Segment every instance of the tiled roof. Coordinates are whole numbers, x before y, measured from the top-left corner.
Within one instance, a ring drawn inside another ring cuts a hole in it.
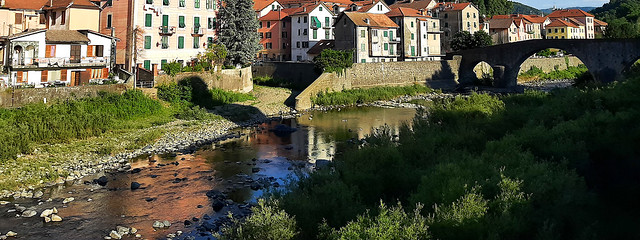
[[[429,17],[420,13],[420,11],[415,9],[402,7],[397,7],[399,8],[390,9],[392,10],[384,15],[386,15],[389,17],[401,17],[399,16],[406,17]]]
[[[336,3],[339,4],[351,5],[353,2],[349,0],[319,0],[321,1],[313,0],[279,0],[278,2],[284,5],[297,4],[310,4],[321,3],[325,3],[329,5],[332,5]]]
[[[577,28],[579,27],[574,24],[560,19],[555,19],[546,27],[570,27]]]
[[[40,10],[45,4],[49,2],[49,0],[6,0],[4,5],[1,8],[16,9]]]
[[[428,9],[428,7],[431,3],[431,2],[435,0],[406,0],[402,1],[399,1],[391,5],[390,7],[393,8],[403,7],[410,8],[418,10],[423,9]]]
[[[47,43],[75,43],[82,42],[82,43],[90,41],[87,36],[86,36],[78,31],[74,30],[47,30],[46,32],[46,36],[45,38]]]
[[[582,22],[574,18],[568,18],[564,19],[564,20],[574,24],[574,25],[581,26],[585,26],[585,23]]]
[[[45,1],[45,9],[55,9],[71,7],[89,8],[93,8],[98,9],[100,8],[97,6],[89,0],[52,0],[52,4],[51,6],[50,1]]]
[[[444,11],[460,11],[472,4],[470,3],[456,3],[445,2],[441,3],[438,3],[436,7],[444,7],[443,10]]]
[[[510,18],[493,18],[488,20],[490,29],[506,29],[510,28],[514,20]]]
[[[254,7],[253,7],[255,11],[260,11],[274,2],[276,1],[274,0],[255,0],[254,3]]]
[[[579,9],[565,9],[563,10],[557,10],[549,14],[547,17],[552,18],[557,18],[576,17],[593,17],[595,16],[591,14]]]
[[[355,25],[360,26],[378,27],[385,28],[398,28],[399,26],[390,19],[390,18],[383,14],[364,13],[356,12],[345,12],[343,13],[353,21]]]
[[[594,19],[594,26],[608,26],[608,23],[605,22],[597,19]]]
[[[283,11],[270,11],[270,12],[262,17],[259,18],[260,21],[278,21],[290,15]]]
[[[34,30],[29,30],[19,33],[14,34],[6,37],[8,39],[13,39],[28,35],[29,35],[41,32],[46,31],[46,29],[32,29]]]
[[[333,49],[335,45],[335,40],[322,40],[317,43],[311,48],[307,51],[307,54],[319,54],[325,49]]]
[[[367,12],[380,1],[378,0],[373,0],[369,1],[358,1],[353,3],[357,5],[362,7],[359,10],[358,8],[358,12]]]

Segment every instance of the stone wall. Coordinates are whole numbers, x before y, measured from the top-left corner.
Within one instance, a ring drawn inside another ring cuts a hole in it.
[[[312,83],[313,83],[315,79],[319,77],[319,74],[315,71],[313,63],[280,62],[263,62],[252,66],[253,72],[253,76],[270,76],[274,78],[286,80],[291,83],[294,88],[304,89]]]
[[[32,88],[16,89],[14,90],[10,88],[0,90],[0,107],[6,108],[15,107],[21,107],[28,104],[39,103],[45,103],[49,104],[66,100],[78,99],[88,97],[96,97],[99,92],[103,92],[122,93],[128,89],[131,89],[132,86],[124,84],[115,84],[111,85],[94,85],[70,87],[44,88]]]
[[[424,84],[433,88],[446,89],[451,89],[456,87],[457,83],[460,57],[455,57],[454,60],[440,61],[393,62],[363,63],[354,64],[353,67],[340,74],[332,73],[324,73],[319,77],[308,87],[296,97],[296,109],[301,110],[307,109],[312,107],[311,98],[321,92],[326,91],[340,91],[355,88],[368,88],[382,86],[399,86],[415,84]]]
[[[563,70],[567,69],[566,63],[564,57],[557,57],[553,58],[529,58],[521,65],[520,72],[521,73],[525,72],[531,69],[531,67],[535,66],[541,69],[546,73],[548,73],[555,70],[555,66],[558,66],[558,70]],[[574,56],[569,56],[568,58],[569,62],[569,66],[577,66],[584,63],[581,60]]]
[[[246,68],[238,69],[229,69],[221,70],[215,73],[205,72],[198,72],[182,73],[178,74],[174,77],[167,75],[162,75],[155,78],[156,86],[172,83],[176,83],[182,79],[194,77],[202,79],[210,89],[215,88],[221,89],[229,91],[241,92],[245,93],[253,90],[252,73],[251,66]]]

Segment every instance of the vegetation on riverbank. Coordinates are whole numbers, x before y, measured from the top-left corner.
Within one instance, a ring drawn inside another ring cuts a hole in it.
[[[199,108],[206,108],[210,109],[216,106],[251,100],[255,100],[255,97],[250,94],[244,93],[239,93],[217,89],[208,89],[207,85],[201,79],[195,78],[187,78],[176,83],[172,83],[160,86],[158,86],[158,97],[162,100],[178,106],[197,109],[195,110],[200,112]]]
[[[591,77],[586,66],[582,64],[576,66],[568,66],[567,69],[561,70],[557,69],[557,68],[553,71],[546,73],[541,69],[533,65],[529,70],[520,74],[519,77],[520,79],[533,80],[553,80],[568,79],[572,80],[581,79],[587,79],[591,78]]]
[[[481,94],[447,100],[434,104],[426,118],[417,117],[411,127],[402,127],[398,141],[384,130],[367,138],[364,145],[353,145],[351,149],[342,149],[335,159],[333,170],[319,170],[289,185],[286,191],[274,193],[273,197],[278,198],[282,209],[295,218],[300,231],[297,239],[360,239],[369,237],[371,233],[409,232],[417,226],[429,233],[410,237],[414,239],[623,239],[639,237],[635,227],[639,224],[636,200],[640,195],[640,179],[636,174],[640,169],[638,162],[640,135],[640,100],[636,96],[640,88],[640,77],[598,88],[561,89],[548,93],[532,91],[500,98]],[[387,204],[401,203],[407,210],[396,210],[395,215],[402,215],[417,209],[420,214],[396,220],[380,205],[380,201]]]
[[[366,103],[383,100],[390,100],[402,96],[407,96],[405,95],[414,96],[419,94],[430,93],[434,91],[434,90],[426,86],[416,84],[411,86],[393,87],[378,87],[363,89],[353,89],[341,91],[342,92],[320,93],[310,100],[316,105],[328,106],[335,105],[349,105],[362,103]]]

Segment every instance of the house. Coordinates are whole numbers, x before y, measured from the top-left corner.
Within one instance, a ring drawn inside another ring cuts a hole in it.
[[[451,51],[450,43],[454,34],[463,31],[467,31],[472,34],[480,30],[479,15],[479,9],[471,3],[457,3],[446,2],[442,3],[438,3],[434,9],[437,13],[437,15],[441,21],[442,27],[444,34],[442,42],[442,48],[446,51]]]
[[[350,11],[354,11],[368,13],[384,14],[392,10],[390,8],[384,1],[380,0],[365,0],[363,1],[357,1],[350,5]]]
[[[286,12],[279,10],[276,11],[271,11],[267,14],[259,18],[259,27],[258,31],[260,36],[260,44],[262,48],[258,53],[258,59],[265,61],[291,61],[291,18]]]
[[[608,25],[606,22],[596,19],[594,19],[595,36],[596,38],[600,38],[603,37],[606,31],[606,29]]]
[[[122,40],[117,48],[117,56],[124,56],[124,58],[118,58],[116,62],[126,70],[130,70],[139,64],[144,68],[148,70],[160,68],[166,63],[176,61],[184,64],[192,62],[199,53],[205,52],[208,45],[215,41],[217,34],[217,14],[220,3],[216,0],[151,0],[123,1],[101,0],[103,9],[102,18],[107,20],[101,22],[101,30],[106,33],[112,30],[108,27],[115,28],[114,36]]]
[[[547,16],[549,18],[552,20],[560,19],[566,21],[571,18],[578,22],[579,22],[583,25],[585,30],[583,38],[588,39],[594,39],[595,37],[594,15],[591,14],[579,9],[565,9],[559,10],[554,11]],[[575,26],[575,21],[574,23]]]
[[[28,30],[33,29],[42,29],[46,28],[46,19],[41,11],[40,11],[47,1],[48,0],[4,0],[0,2],[0,22],[3,23],[0,29],[0,36],[8,36]]]
[[[92,82],[108,79],[110,62],[114,58],[110,54],[113,37],[90,30],[31,30],[3,38],[3,45],[12,50],[5,53],[4,67],[9,74],[5,84],[11,86],[28,86],[41,87],[54,85],[59,86],[71,86],[86,85]]]
[[[255,10],[258,17],[259,18],[264,16],[270,12],[273,11],[277,11],[284,8],[284,6],[277,1],[275,0],[255,0],[254,3],[254,10]]]
[[[570,22],[560,19],[554,19],[550,24],[546,26],[546,35],[547,39],[574,39],[576,36],[581,37],[575,33],[576,29],[580,29],[580,27]]]
[[[502,44],[514,42],[518,42],[518,28],[513,19],[511,18],[493,18],[488,20],[487,20],[489,27],[489,32],[488,32],[491,37],[494,44]]]
[[[437,6],[437,1],[433,0],[405,0],[401,1],[397,1],[389,7],[394,8],[401,8],[399,7],[407,8],[411,8],[417,10],[421,10],[427,12],[433,9]]]
[[[334,25],[336,34],[335,41],[335,49],[342,50],[354,50],[354,62],[360,63],[375,62],[389,62],[396,61],[400,55],[398,52],[398,46],[401,42],[398,33],[399,26],[384,14],[378,14],[354,12],[343,12],[338,17]]]
[[[333,24],[334,12],[322,2],[318,3],[306,4],[298,8],[284,9],[291,17],[291,52],[292,60],[297,61],[311,61],[312,59],[307,52],[317,43],[322,40],[334,40],[333,29]]]
[[[43,9],[47,18],[46,25],[47,23],[47,29],[54,30],[90,30],[98,32],[100,31],[100,7],[89,0],[53,0],[51,1],[46,1]]]
[[[422,9],[421,11],[410,8],[398,7],[385,14],[399,26],[399,34],[401,44],[398,45],[399,61],[437,60],[441,58],[441,36],[442,32],[440,31],[439,20],[426,15]]]
[[[510,15],[495,15],[490,19],[512,19],[516,25],[518,29],[518,41],[522,41],[534,39],[543,39],[543,30],[546,25],[550,23],[550,21],[547,17],[543,17],[535,15],[512,14]]]

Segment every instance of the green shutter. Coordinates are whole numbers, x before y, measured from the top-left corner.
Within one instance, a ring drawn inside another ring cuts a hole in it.
[[[388,50],[388,43],[384,43],[384,50]]]
[[[313,16],[312,17],[312,25],[316,27],[317,28],[321,28],[321,23],[318,19],[317,17]]]
[[[144,39],[144,48],[147,49],[151,49],[151,36],[145,36]]]
[[[186,27],[185,22],[185,17],[183,16],[179,16],[179,26],[180,28],[184,28]]]
[[[325,39],[330,39],[330,30],[326,29],[328,30],[325,30]]]
[[[200,8],[200,0],[195,0],[195,4],[194,2],[195,8]]]
[[[169,0],[163,0],[163,5],[167,6],[170,5]]]
[[[313,29],[313,39],[317,39],[317,29]]]
[[[330,27],[330,18],[329,17],[325,17],[325,25],[326,27]]]
[[[194,37],[193,41],[193,45],[194,49],[198,49],[200,44],[199,43],[199,37]]]
[[[388,32],[386,31],[384,31],[383,34],[384,37],[388,37]]]
[[[393,31],[389,31],[389,39],[392,40],[394,39],[393,34],[394,36]]]
[[[194,17],[194,27],[199,28],[200,26],[200,18],[198,17]]]
[[[169,21],[169,16],[167,15],[163,15],[162,18],[162,26],[166,27],[167,25],[168,27]]]
[[[411,46],[411,56],[415,56],[415,46]]]
[[[151,70],[151,64],[150,60],[144,60],[144,68],[148,70]]]
[[[179,0],[179,7],[185,7],[186,6],[185,1],[186,0]]]
[[[184,47],[184,38],[183,36],[179,36],[178,39],[178,49],[183,49]]]
[[[152,14],[146,14],[145,17],[145,27],[152,27]]]
[[[168,63],[166,59],[162,59],[164,60],[161,60],[161,69],[164,69],[164,66]]]

